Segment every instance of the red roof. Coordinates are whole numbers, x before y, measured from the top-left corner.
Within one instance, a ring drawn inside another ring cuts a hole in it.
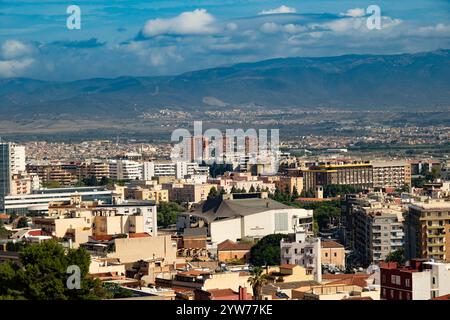
[[[445,295],[441,296],[431,299],[434,300],[450,300],[450,294]]]
[[[6,214],[0,214],[0,219],[9,219],[10,217],[10,215]]]
[[[237,243],[230,240],[226,240],[218,244],[218,251],[233,251],[244,250],[246,251],[250,250],[253,245],[252,244],[242,243]]]
[[[38,236],[42,235],[42,230],[30,230],[28,233],[28,235],[33,236]]]
[[[349,285],[353,285],[358,286],[364,288],[368,286],[367,281],[366,281],[369,277],[371,275],[365,274],[337,274],[339,275],[333,274],[335,275],[322,275],[322,279],[325,280],[333,280],[331,279],[335,280],[326,284],[327,285],[336,285],[340,284]]]
[[[91,236],[91,238],[94,240],[101,241],[106,240],[108,241],[113,239],[113,236],[111,235],[99,235],[95,236]]]
[[[214,297],[222,297],[229,296],[238,295],[238,293],[229,288],[225,289],[211,289],[207,291]]]
[[[343,248],[345,247],[341,244],[337,242],[333,241],[322,241],[321,243],[321,247],[324,248]]]
[[[147,233],[129,233],[129,238],[139,238],[150,237],[152,236]]]

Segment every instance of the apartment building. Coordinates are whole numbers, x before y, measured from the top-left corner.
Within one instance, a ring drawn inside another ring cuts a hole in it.
[[[386,258],[389,253],[403,248],[404,242],[404,231],[403,224],[404,220],[401,208],[395,205],[376,202],[366,202],[366,204],[357,206],[353,211],[354,217],[354,224],[353,228],[354,236],[354,250],[359,262],[364,265],[368,265],[372,263],[378,264]]]
[[[450,294],[450,264],[446,263],[439,263],[427,261],[424,259],[414,259],[410,261],[408,266],[400,266],[395,262],[381,264],[380,269],[381,293],[381,299],[390,300],[428,300],[445,295]]]
[[[288,240],[284,239],[280,242],[281,261],[281,265],[287,264],[298,265],[306,268],[307,275],[313,275],[315,281],[322,282],[321,240],[318,238],[307,236],[303,233],[297,233]]]
[[[94,177],[98,180],[100,180],[104,177],[109,178],[110,176],[109,165],[107,162],[101,161],[89,161],[81,164],[79,169],[80,171],[80,179],[92,177]]]
[[[178,201],[188,203],[198,203],[207,200],[210,190],[216,185],[209,184],[187,183],[167,183],[162,184],[162,188],[168,190],[169,194],[169,199],[172,201]]]
[[[127,186],[125,190],[125,198],[128,199],[142,200],[153,201],[157,204],[161,202],[169,202],[169,191],[160,187],[162,186],[156,187],[145,188],[138,186]]]
[[[366,189],[373,186],[373,172],[372,165],[368,163],[356,163],[354,164],[331,164],[314,166],[309,169],[303,170],[304,188],[306,190],[315,190],[316,186],[335,185],[349,185],[359,189]]]
[[[373,169],[373,187],[377,188],[390,187],[396,188],[396,189],[411,185],[411,166],[408,162],[404,161],[374,161],[371,162]]]
[[[0,143],[0,210],[3,210],[5,205],[5,197],[11,193],[11,189],[12,179],[14,174],[19,174],[25,172],[25,147],[12,143]]]
[[[196,162],[143,162],[143,180],[151,180],[155,177],[162,177],[169,176],[174,177],[177,179],[182,179],[187,176],[202,175],[209,176],[209,166],[201,166]]]
[[[321,185],[323,186],[332,184],[337,185],[349,185],[359,189],[366,189],[374,187],[380,188],[389,187],[400,188],[411,185],[411,167],[409,163],[405,161],[374,161],[369,163],[322,164],[320,165],[314,165],[308,169],[303,170],[304,186],[305,190],[314,190],[316,186]]]
[[[411,204],[405,221],[406,239],[407,244],[406,249],[406,254],[409,259],[416,258],[422,258],[433,259],[436,261],[443,261],[450,262],[450,248],[449,244],[450,224],[450,201],[445,201],[445,199],[429,199],[422,202],[416,202]]]
[[[287,192],[291,194],[294,192],[294,188],[296,190],[299,195],[303,190],[303,177],[291,176],[281,176],[279,180],[275,181],[275,185],[280,191],[284,192],[289,191]]]
[[[27,164],[26,169],[29,173],[37,174],[40,180],[42,185],[46,185],[52,182],[56,183],[62,187],[67,187],[75,185],[79,180],[79,172],[77,164],[47,163],[45,164]]]
[[[111,160],[109,163],[109,172],[110,178],[117,180],[133,180],[142,179],[142,164],[136,161],[128,160]]]

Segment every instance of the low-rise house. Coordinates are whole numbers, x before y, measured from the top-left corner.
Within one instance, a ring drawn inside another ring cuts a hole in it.
[[[224,262],[239,262],[244,263],[249,261],[250,255],[250,250],[253,244],[249,243],[237,243],[230,240],[226,240],[218,244],[217,248],[218,256],[218,260]]]

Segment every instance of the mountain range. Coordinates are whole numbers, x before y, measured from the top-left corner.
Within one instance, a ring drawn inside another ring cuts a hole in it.
[[[62,114],[77,117],[134,117],[144,112],[150,112],[166,108],[178,110],[202,110],[249,106],[303,108],[329,107],[334,108],[360,108],[367,109],[410,108],[416,110],[450,106],[450,49],[423,53],[390,55],[347,55],[335,57],[311,58],[281,58],[252,63],[244,63],[190,72],[175,76],[153,77],[137,77],[127,76],[111,79],[99,78],[65,82],[46,81],[24,78],[0,79],[0,114],[4,119],[19,117],[37,117]]]

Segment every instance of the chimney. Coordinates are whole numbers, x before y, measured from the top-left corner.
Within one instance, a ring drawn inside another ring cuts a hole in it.
[[[239,300],[247,300],[247,289],[245,287],[239,286]]]

